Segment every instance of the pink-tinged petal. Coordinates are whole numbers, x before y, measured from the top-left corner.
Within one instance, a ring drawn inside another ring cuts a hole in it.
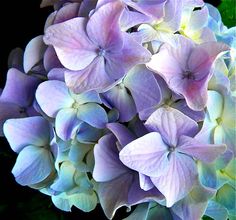
[[[69,3],[71,4],[67,4],[63,6],[60,10],[58,10],[53,23],[56,24],[61,23],[74,18],[77,17],[78,17],[79,7],[80,9],[80,4],[78,3]]]
[[[146,1],[137,1],[127,0],[123,0],[127,5],[144,14],[148,16],[152,17],[152,19],[156,19],[154,20],[161,19],[164,15],[164,8],[166,1],[167,0],[158,0],[154,1],[150,0]]]
[[[145,48],[135,40],[135,38],[131,35],[127,33],[123,33],[124,43],[121,53],[117,58],[121,64],[122,65],[123,65],[125,70],[127,71],[136,65],[140,64],[144,64],[150,61],[151,57],[151,53]]]
[[[98,57],[86,68],[80,71],[66,71],[65,74],[65,80],[67,85],[72,91],[76,93],[80,93],[85,92],[91,90],[97,90],[101,91],[104,90],[113,83],[114,83],[114,80],[109,77],[105,71],[105,63],[104,58],[100,57]]]
[[[229,50],[229,47],[225,44],[217,42],[208,42],[199,45],[193,50],[189,58],[188,63],[189,70],[197,74],[205,75],[209,73],[211,66],[218,55],[222,52]]]
[[[102,6],[95,11],[93,15],[89,18],[86,30],[90,39],[94,42],[94,44],[103,49],[116,50],[122,48],[123,44],[122,34],[119,25],[119,21],[122,11],[123,13],[124,5],[120,2],[122,1],[117,1],[109,3],[108,3]]]
[[[51,46],[48,46],[48,47],[45,52],[44,54],[43,63],[44,66],[46,71],[48,72],[54,68],[63,68],[63,67],[58,58],[56,54],[56,53],[55,49]]]
[[[52,45],[55,49],[58,57],[61,63],[67,68],[74,71],[83,69],[89,65],[94,59],[97,56],[96,47],[89,39],[86,33],[85,27],[87,22],[87,18],[77,17],[79,18],[74,18],[65,22],[58,24],[53,25],[47,28],[44,38],[44,42],[49,45]]]
[[[207,92],[208,80],[207,78],[203,78],[203,79],[199,81],[189,80],[185,82],[181,92],[182,94],[185,98],[187,104],[192,110],[197,111],[203,111],[207,104],[207,99],[208,97]]]
[[[156,177],[151,177],[151,179],[154,184],[161,193],[165,196],[166,200],[166,206],[169,207],[173,206],[174,204],[183,198],[189,193],[197,179],[197,172],[196,165],[193,159],[187,155],[181,154],[177,152],[174,152],[169,155],[169,162],[167,170],[162,174],[162,176],[155,178]]]
[[[27,146],[20,152],[17,158],[16,163],[13,168],[12,172],[16,180],[19,184],[24,186],[27,185],[33,185],[41,182],[47,178],[51,173],[54,169],[53,160],[52,155],[49,150],[46,149],[41,147],[31,146]]]
[[[56,117],[55,125],[55,129],[58,136],[59,137],[63,140],[66,141],[74,138],[76,134],[76,132],[81,123],[81,120],[78,119],[77,114],[77,110],[76,110],[72,108],[66,108],[59,111]]]
[[[128,195],[130,188],[131,183],[132,185],[133,179],[133,175],[129,173],[126,173],[110,181],[98,184],[98,189],[97,191],[100,202],[104,212],[108,219],[112,219],[114,216],[117,210],[118,209],[123,206],[129,206],[128,203]]]
[[[94,152],[95,164],[93,172],[93,178],[98,182],[103,182],[110,181],[117,178],[125,173],[127,173],[128,169],[123,165],[119,159],[119,152],[116,145],[116,139],[112,134],[108,134],[104,136],[103,136],[95,146],[94,148]]]
[[[42,60],[44,55],[44,53],[47,47],[44,43],[43,40],[43,36],[41,35],[34,38],[30,41],[26,47],[24,54],[24,62],[23,64],[25,73],[27,73],[33,68],[39,64]]]
[[[105,98],[111,107],[117,109],[119,112],[119,121],[122,122],[127,122],[131,120],[135,116],[137,112],[134,101],[132,97],[128,92],[126,88],[125,88],[123,84],[121,84],[114,87],[106,92],[102,94]]]
[[[147,176],[143,174],[139,173],[139,180],[140,188],[144,190],[145,191],[147,191],[153,188],[154,186],[154,185],[151,180],[150,177]]]
[[[108,123],[106,127],[115,135],[122,147],[123,147],[134,140],[136,138],[135,136],[128,128],[121,124],[117,123]]]
[[[72,98],[69,93],[69,89],[66,87],[65,83],[60,81],[54,80],[49,80],[51,81],[46,81],[40,84],[36,92],[36,99],[41,108],[48,116],[53,117],[55,118],[58,111],[64,108],[71,107],[74,102]]]
[[[147,134],[142,137],[135,140],[130,143],[123,148],[120,152],[120,160],[128,167],[139,172],[148,176],[157,177],[162,175],[168,165],[168,147],[163,141],[160,134],[156,132],[151,133]]]
[[[167,43],[162,46],[161,46],[160,50],[157,54],[153,55],[152,60],[147,66],[155,72],[159,73],[165,80],[168,83],[171,79],[174,76],[182,74],[183,71],[186,71],[187,67],[187,63],[191,52],[194,47],[194,43],[191,40],[184,37],[180,35],[174,35],[171,44],[167,44]]]
[[[10,102],[18,105],[23,107],[27,107],[32,104],[32,102],[34,98],[34,94],[37,87],[40,81],[37,78],[29,76],[16,69],[12,68],[8,71],[7,75],[7,79],[6,84],[3,90],[1,95],[0,100],[4,102]]]
[[[1,102],[0,100],[0,136],[4,136],[3,131],[3,125],[7,119],[16,118],[22,118],[27,116],[26,112],[22,108],[15,104],[6,102]]]
[[[181,75],[179,74],[183,72],[182,68],[179,63],[174,57],[170,55],[169,51],[164,49],[162,50],[156,54],[153,55],[150,62],[146,64],[147,67],[154,72],[159,74],[164,78],[167,83],[167,85],[170,80],[174,75],[176,76]]]
[[[219,145],[209,144],[205,144],[200,142],[196,139],[182,135],[179,139],[178,147],[177,148],[179,152],[187,154],[194,157],[195,158],[204,162],[209,163],[213,162],[219,155],[225,152],[226,148],[227,147],[223,144]]]
[[[105,110],[99,105],[95,103],[89,103],[79,106],[77,114],[77,117],[81,120],[96,128],[104,128],[108,122],[108,118]]]
[[[160,132],[164,140],[168,145],[172,146],[176,146],[178,142],[178,138],[182,135],[195,136],[198,131],[198,124],[193,120],[179,111],[173,108],[167,107],[165,108],[160,108],[155,111],[148,119],[145,124],[145,126],[150,130],[148,131],[153,131]]]
[[[36,117],[31,117],[19,119],[10,119],[6,121],[3,128],[4,132],[5,135],[12,149],[17,153],[21,151],[25,146],[29,145],[33,145],[41,147],[46,146],[49,144],[50,140],[51,129],[48,122],[43,118],[38,116],[34,116]]]
[[[144,65],[139,65],[130,70],[127,75],[124,79],[124,83],[125,85],[130,91],[135,102],[136,107],[138,112],[142,111],[151,107],[156,106],[160,103],[161,99],[161,93],[160,88],[152,72],[147,69]]]

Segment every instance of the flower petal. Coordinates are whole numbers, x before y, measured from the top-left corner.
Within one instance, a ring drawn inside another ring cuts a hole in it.
[[[11,102],[23,107],[27,107],[32,104],[34,98],[34,94],[37,87],[40,81],[36,78],[35,77],[29,76],[14,68],[10,68],[7,74],[7,79],[6,84],[2,92],[0,100],[6,102]]]
[[[152,132],[144,136],[133,141],[124,147],[120,152],[120,160],[128,167],[139,172],[148,176],[157,177],[163,174],[164,171],[168,164],[168,147],[163,141],[160,134],[156,132]]]
[[[100,183],[98,187],[98,197],[100,198],[100,202],[104,212],[107,217],[107,218],[111,219],[114,217],[115,213],[120,207],[124,206],[128,206],[128,195],[130,187],[133,181],[133,175],[129,173],[126,173],[116,178],[111,181]]]
[[[127,90],[122,83],[112,88],[106,92],[102,94],[111,106],[119,111],[119,121],[122,122],[127,122],[131,120],[136,114],[137,113],[134,101],[130,95],[129,95]]]
[[[89,18],[87,26],[87,32],[89,37],[94,43],[95,44],[103,49],[115,50],[118,49],[122,48],[123,44],[123,42],[122,35],[120,30],[119,23],[120,16],[124,8],[124,5],[119,1],[116,1],[105,4],[96,10],[93,15]]]
[[[74,71],[83,69],[89,65],[94,59],[97,55],[96,51],[96,47],[89,39],[86,32],[85,27],[87,22],[86,18],[78,17],[66,21],[62,23],[53,25],[47,28],[44,38],[44,42],[49,45],[52,45],[55,49],[58,57],[61,63],[67,68]]]
[[[47,47],[44,43],[43,40],[43,36],[41,35],[34,38],[27,44],[24,54],[24,60],[23,64],[25,73],[29,73],[28,72],[42,61],[45,51]]]
[[[98,90],[100,91],[105,89],[113,83],[114,83],[114,81],[105,71],[105,62],[104,58],[100,57],[99,57],[95,59],[94,60],[89,66],[84,69],[80,71],[66,71],[65,74],[65,81],[68,87],[75,93],[80,93],[85,92],[91,90]]]
[[[198,126],[196,122],[181,112],[171,107],[163,108],[164,107],[157,109],[148,119],[145,124],[145,125],[149,130],[150,131],[156,131],[160,132],[165,142],[169,144],[169,146],[177,146],[178,138],[182,135],[194,136],[197,132],[198,130]]]
[[[63,140],[66,141],[74,138],[76,134],[77,130],[82,122],[78,119],[77,114],[77,110],[76,110],[72,108],[66,108],[59,111],[56,117],[55,125],[55,129],[58,136],[59,137]]]
[[[23,111],[22,107],[21,109],[18,105],[12,103],[2,102],[0,100],[0,136],[4,136],[3,131],[3,125],[7,119],[16,118],[22,118],[27,116],[27,114]]]
[[[177,148],[179,152],[190,155],[198,159],[198,160],[202,160],[203,162],[210,163],[214,161],[219,155],[225,152],[226,148],[226,146],[222,144],[221,145],[207,144],[202,143],[197,140],[193,138],[182,135],[181,137],[180,135],[178,146]]]
[[[36,117],[31,117],[19,119],[10,119],[5,122],[4,127],[4,133],[12,149],[17,153],[21,151],[25,146],[30,145],[34,145],[40,147],[46,146],[49,144],[50,140],[51,129],[49,124],[43,117],[35,116]]]
[[[49,187],[58,192],[65,192],[70,190],[74,188],[72,187],[75,187],[74,179],[74,175],[76,170],[72,163],[68,161],[64,161],[60,166],[59,174],[59,178]]]
[[[161,100],[161,93],[160,88],[152,72],[147,69],[144,65],[139,65],[130,70],[127,75],[124,79],[124,83],[125,85],[130,91],[135,102],[137,109],[138,112],[142,111],[148,108],[155,106],[159,104]]]
[[[108,122],[108,118],[106,112],[100,105],[93,103],[88,103],[78,107],[77,117],[81,120],[96,128],[104,128],[105,126]]]
[[[179,152],[174,152],[170,154],[169,160],[169,164],[167,170],[159,177],[151,177],[151,179],[153,183],[161,193],[165,196],[166,200],[166,205],[167,207],[171,207],[173,205],[178,201],[183,198],[189,193],[193,186],[197,178],[197,171],[195,163],[193,159],[186,155],[178,153]]]
[[[119,123],[108,123],[106,127],[115,135],[122,147],[123,147],[135,139],[135,135],[126,127],[123,125]]]
[[[46,81],[40,84],[36,92],[36,99],[41,108],[48,116],[53,117],[55,118],[58,111],[62,109],[63,108],[71,107],[74,102],[72,98],[69,93],[69,89],[66,87],[65,83],[60,81],[54,80],[49,80],[51,81]]]
[[[95,146],[94,149],[95,164],[93,172],[93,178],[98,182],[104,182],[112,180],[117,178],[128,171],[128,169],[123,165],[119,159],[119,154],[118,150],[116,146],[116,140],[114,136],[110,134],[103,136]]]
[[[17,182],[23,186],[27,185],[31,185],[39,183],[47,178],[53,170],[54,168],[53,163],[53,159],[51,153],[46,149],[41,147],[31,146],[26,146],[19,154],[15,165],[13,168],[12,172],[15,177]]]

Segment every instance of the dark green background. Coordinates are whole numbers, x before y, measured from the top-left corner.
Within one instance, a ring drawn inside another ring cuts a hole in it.
[[[63,212],[54,207],[49,197],[27,187],[22,187],[16,183],[11,173],[11,170],[15,162],[16,156],[11,150],[4,138],[0,138],[0,220],[53,220],[76,219],[80,220],[91,219],[101,220],[106,219],[99,205],[96,210],[89,213],[85,213],[75,208],[72,213]],[[3,0],[0,5],[1,12],[0,15],[1,26],[0,63],[0,88],[4,87],[7,68],[7,57],[12,48],[18,47],[25,48],[28,41],[34,37],[43,33],[43,29],[46,18],[52,10],[51,8],[41,9],[39,8],[40,0]],[[216,1],[212,1],[206,1],[216,6],[220,5],[219,7],[224,21],[227,26],[235,26],[235,0]],[[126,215],[126,211],[122,210],[117,214],[115,219],[119,220]]]

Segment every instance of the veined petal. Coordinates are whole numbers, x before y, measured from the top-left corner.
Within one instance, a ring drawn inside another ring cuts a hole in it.
[[[124,83],[125,85],[130,91],[135,102],[136,107],[138,112],[142,111],[151,107],[155,106],[159,104],[161,100],[161,93],[160,88],[152,72],[147,69],[144,65],[139,65],[130,70],[124,79]]]
[[[173,205],[178,201],[186,196],[191,190],[197,178],[197,171],[196,166],[194,160],[190,157],[186,155],[178,153],[179,152],[174,152],[170,154],[168,166],[166,171],[159,177],[151,177],[151,179],[153,183],[161,193],[165,196],[166,200],[166,205],[167,207],[171,207]]]
[[[163,141],[160,134],[156,132],[151,133],[147,134],[142,137],[135,140],[131,142],[123,148],[120,152],[120,160],[128,167],[139,172],[148,176],[157,177],[163,174],[163,173],[168,166],[168,147]]]
[[[97,55],[96,49],[97,47],[92,43],[88,37],[86,32],[85,27],[87,23],[87,18],[78,17],[66,21],[62,23],[53,25],[47,28],[44,38],[44,42],[49,45],[52,45],[55,49],[58,57],[61,63],[67,68],[74,71],[83,69],[89,65],[94,59]]]
[[[72,98],[69,93],[69,89],[66,87],[65,83],[60,81],[54,80],[49,80],[51,81],[46,81],[40,84],[36,92],[36,99],[41,108],[48,116],[53,117],[55,118],[58,111],[64,108],[66,108],[71,107],[74,102]]]
[[[105,61],[103,57],[97,57],[91,64],[84,69],[79,71],[66,71],[65,74],[65,81],[68,87],[75,93],[82,93],[91,90],[97,90],[101,91],[104,90],[111,85],[115,81],[106,73],[105,68]]]
[[[106,4],[105,4],[96,10],[93,15],[89,18],[86,29],[89,37],[94,43],[95,44],[103,49],[115,50],[119,49],[120,50],[122,48],[123,44],[122,34],[119,25],[119,20],[122,12],[124,8],[124,5],[120,2],[122,1],[113,1],[115,2],[110,2]]]
[[[205,144],[200,142],[193,138],[182,135],[179,139],[178,146],[177,148],[179,152],[187,154],[205,162],[210,163],[214,161],[219,155],[225,152],[226,148],[226,146],[222,144],[223,145]]]
[[[16,164],[13,168],[12,172],[15,177],[17,182],[22,185],[31,185],[39,183],[47,178],[53,170],[54,168],[53,163],[53,159],[51,153],[46,149],[41,147],[31,146],[26,146],[20,153],[17,158]]]
[[[148,119],[145,124],[149,131],[155,131],[160,132],[163,138],[163,140],[171,146],[176,146],[178,141],[178,138],[182,135],[194,136],[197,132],[198,130],[198,126],[196,122],[181,112],[173,108],[169,107],[165,108],[161,108],[157,109]]]

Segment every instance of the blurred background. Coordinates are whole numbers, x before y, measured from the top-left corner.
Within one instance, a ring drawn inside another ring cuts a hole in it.
[[[10,148],[8,144],[4,138],[0,138],[0,220],[13,220],[17,218],[19,220],[44,220],[89,219],[106,220],[106,219],[99,205],[94,212],[84,213],[76,208],[70,213],[63,212],[53,206],[50,197],[46,196],[35,190],[18,185],[15,181],[11,173],[11,170],[15,163],[16,155]],[[3,0],[0,5],[1,12],[0,14],[1,28],[0,37],[1,41],[0,46],[0,88],[4,87],[8,67],[7,66],[7,61],[10,51],[16,47],[20,47],[24,49],[28,42],[37,35],[43,34],[43,29],[45,21],[47,17],[53,9],[49,7],[49,8],[40,9],[40,0]],[[235,0],[211,0],[206,1],[207,2],[219,7],[224,23],[228,26],[235,26],[235,7],[232,5],[235,4]],[[120,220],[127,215],[125,209],[118,212],[115,219]]]

